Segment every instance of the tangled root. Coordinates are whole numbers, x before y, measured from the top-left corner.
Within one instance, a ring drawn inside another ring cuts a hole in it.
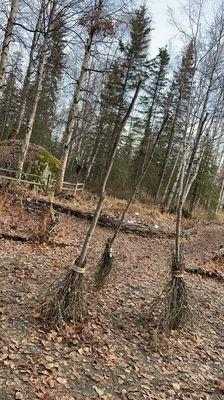
[[[105,247],[100,260],[97,266],[94,278],[95,286],[98,289],[102,288],[109,279],[111,275],[114,265],[114,257],[112,253],[112,244],[109,238],[106,243]]]
[[[75,267],[70,269],[62,279],[57,281],[53,287],[48,289],[44,295],[41,303],[40,310],[41,315],[43,319],[47,325],[62,325],[68,322],[82,322],[86,315],[86,308],[84,296],[84,277],[83,275],[84,269]]]
[[[158,331],[166,332],[170,332],[172,330],[178,330],[184,327],[191,318],[191,311],[188,302],[188,295],[186,285],[183,276],[183,260],[178,262],[175,256],[173,256],[171,266],[171,275],[168,282],[165,287],[160,296],[152,302],[151,307],[150,315],[158,309],[159,311],[159,316],[156,324]]]

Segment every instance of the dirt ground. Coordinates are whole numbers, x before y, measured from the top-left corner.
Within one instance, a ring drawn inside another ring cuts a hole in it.
[[[116,269],[112,280],[101,292],[95,292],[92,283],[92,274],[105,242],[112,231],[107,228],[97,227],[89,255],[86,278],[86,291],[89,314],[86,324],[67,327],[61,331],[45,330],[36,310],[41,294],[56,279],[58,280],[80,250],[89,222],[66,215],[62,215],[58,232],[54,239],[58,243],[65,243],[70,246],[64,247],[24,243],[8,240],[0,239],[1,274],[0,311],[0,400],[26,399],[73,400],[179,399],[222,399],[224,394],[223,368],[224,354],[224,303],[223,282],[186,275],[185,280],[189,289],[189,295],[194,316],[194,324],[181,332],[172,332],[169,337],[161,336],[155,341],[153,321],[148,318],[148,312],[151,301],[160,292],[167,273],[174,240],[163,238],[143,238],[137,235],[121,234],[114,248],[116,259]],[[187,266],[214,267],[224,274],[224,265],[212,262],[212,251],[216,251],[223,242],[224,225],[200,225],[196,234],[184,240],[183,247]],[[38,226],[38,215],[8,204],[1,207],[0,220],[0,231],[29,236]]]

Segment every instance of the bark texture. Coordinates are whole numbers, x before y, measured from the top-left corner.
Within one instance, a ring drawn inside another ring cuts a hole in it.
[[[1,54],[0,59],[0,99],[2,98],[5,76],[6,68],[9,56],[9,51],[10,43],[12,39],[13,30],[14,24],[18,9],[19,4],[19,0],[12,0],[10,13],[9,16],[6,28],[5,35],[3,41]]]

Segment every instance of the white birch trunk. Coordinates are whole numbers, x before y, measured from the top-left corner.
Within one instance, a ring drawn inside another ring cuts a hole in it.
[[[31,112],[28,123],[28,125],[24,141],[22,146],[21,155],[19,160],[17,174],[17,178],[20,180],[22,176],[22,172],[28,149],[32,132],[35,119],[38,102],[42,91],[42,84],[44,77],[45,69],[45,65],[47,57],[49,45],[50,40],[52,31],[54,25],[54,21],[56,12],[56,8],[57,0],[54,0],[49,18],[47,32],[46,32],[41,52],[37,73],[37,79],[35,97],[34,96]]]
[[[92,47],[93,39],[95,35],[96,31],[93,26],[91,30],[85,47],[85,51],[79,77],[76,88],[74,92],[72,104],[69,114],[66,128],[63,139],[63,146],[62,153],[60,161],[60,164],[55,185],[55,192],[60,193],[62,189],[63,185],[66,168],[70,151],[72,138],[74,134],[75,121],[78,113],[78,104],[80,97],[81,91],[86,74],[87,70],[88,70],[91,52]],[[97,15],[96,18],[99,19],[104,4],[104,0],[100,0],[95,10]],[[97,19],[95,22],[97,23]]]
[[[224,204],[224,178],[222,181],[220,192],[218,204],[217,211],[216,211],[217,213],[221,212]]]
[[[177,189],[178,183],[180,179],[181,171],[182,171],[183,159],[184,158],[182,158],[176,178],[174,182],[168,198],[167,201],[167,205],[168,211],[170,208],[175,195]],[[181,153],[182,157],[183,157],[183,153]],[[182,152],[182,149],[181,150]]]
[[[84,183],[85,185],[89,177],[91,172],[97,156],[98,152],[99,151],[102,138],[101,137],[98,141],[97,145],[95,149],[89,162],[87,170],[84,181]]]
[[[177,165],[178,162],[180,157],[181,151],[181,149],[180,149],[176,157],[171,173],[170,173],[168,181],[162,198],[162,204],[165,204],[167,197],[168,190],[170,186],[170,184],[174,175]]]
[[[42,23],[42,17],[44,2],[44,0],[42,0],[42,4],[41,5],[37,23],[33,37],[31,48],[29,56],[29,61],[24,81],[23,86],[21,97],[18,117],[14,127],[12,131],[9,136],[9,139],[16,138],[18,135],[20,131],[22,123],[26,108],[27,100],[27,99],[29,92],[30,79],[32,74],[32,70],[34,65],[34,54],[38,40],[40,35],[40,31]]]
[[[17,13],[19,4],[19,0],[12,0],[10,13],[9,16],[7,24],[6,29],[5,35],[3,41],[1,54],[0,59],[0,100],[2,97],[4,84],[6,67],[8,61],[9,55],[9,48],[12,37],[14,23]]]

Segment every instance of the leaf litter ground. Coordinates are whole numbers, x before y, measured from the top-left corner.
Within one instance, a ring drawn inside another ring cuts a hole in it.
[[[155,343],[153,325],[147,315],[151,300],[161,291],[168,268],[173,244],[171,239],[149,238],[142,238],[136,235],[121,234],[114,248],[116,259],[116,270],[110,284],[97,294],[92,286],[92,274],[106,240],[111,233],[110,229],[97,227],[89,256],[86,287],[89,310],[88,322],[84,325],[68,326],[62,331],[53,330],[47,331],[39,319],[35,308],[44,289],[50,285],[72,261],[79,251],[88,226],[88,221],[62,214],[60,227],[54,241],[70,243],[71,247],[61,248],[52,246],[25,244],[1,239],[0,244],[1,271],[0,314],[1,319],[0,332],[0,399],[8,400],[19,399],[80,400],[103,399],[115,400],[138,399],[222,399],[224,392],[223,377],[224,329],[224,319],[223,310],[224,303],[223,284],[215,280],[186,275],[186,281],[190,291],[194,308],[196,312],[195,325],[179,333],[172,332],[169,338],[159,337]],[[223,242],[224,226],[214,225],[199,226],[197,234],[183,241],[187,267],[198,266],[205,268],[216,268],[223,274],[223,264],[211,262],[212,254]],[[22,220],[18,210],[15,206],[9,213],[2,210],[0,219],[1,229],[11,233],[29,234],[38,222],[38,216],[23,211]]]

